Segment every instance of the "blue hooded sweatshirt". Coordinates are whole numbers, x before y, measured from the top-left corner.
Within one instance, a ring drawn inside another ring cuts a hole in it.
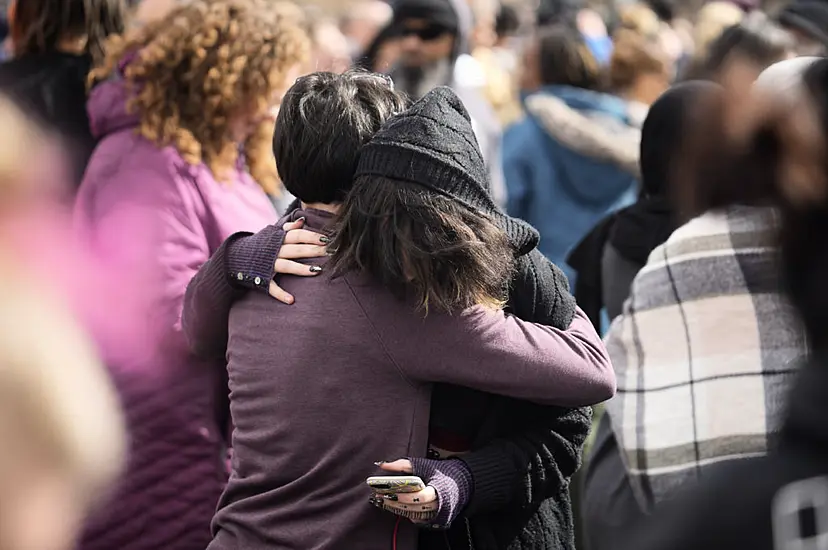
[[[524,98],[527,117],[506,130],[503,141],[503,167],[508,196],[507,209],[510,215],[523,219],[538,229],[541,235],[540,251],[565,272],[574,286],[576,273],[566,263],[567,254],[596,224],[610,212],[630,204],[636,199],[640,129],[633,124],[626,102],[617,97],[567,86],[550,86]]]

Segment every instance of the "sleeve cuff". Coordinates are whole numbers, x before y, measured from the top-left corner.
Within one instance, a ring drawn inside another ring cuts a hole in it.
[[[227,272],[232,284],[237,288],[268,291],[270,281],[275,276],[274,265],[284,240],[285,232],[279,227],[271,224],[256,234],[244,233],[237,233],[228,238],[227,249]]]
[[[515,468],[510,458],[502,453],[498,446],[487,446],[477,451],[464,455],[460,459],[465,465],[470,473],[473,485],[473,492],[474,498],[470,500],[467,513],[471,515],[489,510],[499,509],[509,504],[512,499],[512,493],[515,487],[516,480],[522,473]]]
[[[448,529],[470,500],[472,491],[472,477],[470,471],[462,461],[456,459],[444,460],[434,460],[418,458],[409,459],[412,464],[414,474],[423,479],[425,484],[434,488],[438,497],[438,508],[436,516],[430,521],[430,527],[436,529]]]

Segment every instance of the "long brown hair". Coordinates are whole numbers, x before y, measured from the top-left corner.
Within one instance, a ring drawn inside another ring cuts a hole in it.
[[[416,185],[374,176],[362,176],[357,179],[338,216],[336,233],[331,245],[333,256],[328,265],[334,277],[353,271],[367,272],[403,299],[413,300],[426,314],[431,307],[452,314],[473,305],[500,307],[504,304],[514,265],[514,252],[505,233],[483,215],[469,209],[457,201],[427,191]]]

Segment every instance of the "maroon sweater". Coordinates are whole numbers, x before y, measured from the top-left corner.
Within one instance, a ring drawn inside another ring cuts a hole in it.
[[[503,313],[476,307],[453,316],[432,312],[426,318],[365,275],[354,273],[334,280],[324,275],[313,278],[285,278],[279,283],[298,300],[289,307],[257,292],[241,297],[231,311],[227,354],[233,424],[234,469],[214,520],[214,540],[209,550],[254,550],[276,548],[317,549],[352,548],[385,550],[391,547],[396,518],[370,507],[365,479],[376,472],[373,462],[389,457],[425,456],[432,381],[455,384],[542,403],[577,406],[601,402],[614,392],[614,375],[602,343],[581,311],[567,332],[525,322]],[[187,331],[195,348],[199,348],[198,336],[217,334],[210,311],[198,311],[198,301],[188,302],[199,293],[191,288],[185,308]],[[416,546],[416,529],[403,521],[396,540],[399,550],[413,550]],[[292,214],[291,218],[306,215],[308,229],[319,229],[329,222],[329,217],[313,210]],[[192,284],[207,287],[214,271],[225,277],[224,268],[207,263]]]

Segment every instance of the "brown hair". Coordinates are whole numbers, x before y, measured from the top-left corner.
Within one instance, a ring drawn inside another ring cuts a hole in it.
[[[15,56],[27,54],[40,54],[55,51],[62,40],[86,38],[86,51],[92,55],[94,59],[100,60],[104,53],[104,43],[108,36],[124,32],[127,15],[127,7],[124,0],[17,0],[12,8],[11,33]]]
[[[235,113],[253,103],[260,113],[268,109],[268,102],[290,69],[306,59],[309,47],[306,35],[294,25],[286,22],[266,3],[254,0],[194,0],[171,11],[164,19],[153,22],[124,36],[115,37],[108,43],[106,60],[91,76],[93,83],[110,77],[127,55],[134,56],[124,68],[124,78],[135,94],[128,106],[141,116],[139,133],[159,146],[174,145],[184,159],[193,164],[205,162],[220,180],[237,165],[238,145],[230,136],[230,122]],[[276,192],[278,181],[270,147],[273,123],[268,120],[248,139],[244,149],[250,173],[267,192]]]
[[[334,277],[353,271],[367,272],[402,299],[411,299],[427,314],[430,306],[450,314],[474,305],[500,307],[504,304],[514,264],[514,252],[505,233],[483,214],[472,211],[457,201],[427,191],[416,185],[374,176],[362,176],[357,179],[337,218],[337,230],[331,245],[333,256],[328,265]]]
[[[614,35],[614,46],[609,69],[609,78],[611,88],[616,91],[626,90],[633,86],[639,76],[647,74],[668,74],[668,62],[665,54],[659,48],[658,44],[635,32],[627,29],[621,29]]]

